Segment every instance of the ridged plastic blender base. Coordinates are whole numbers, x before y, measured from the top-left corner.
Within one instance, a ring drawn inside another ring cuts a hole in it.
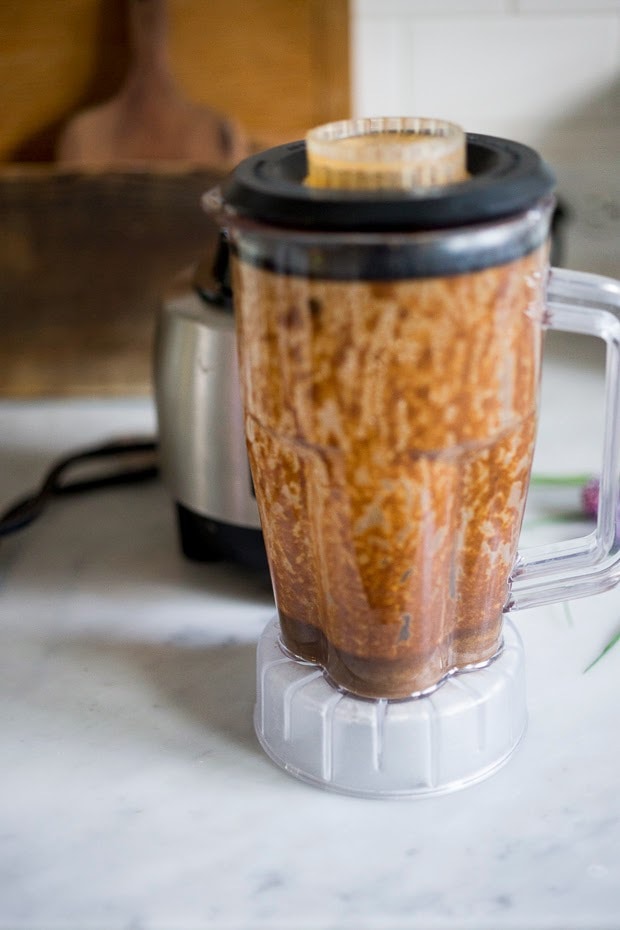
[[[429,696],[397,701],[360,699],[341,691],[329,683],[319,666],[291,658],[281,649],[279,624],[276,618],[267,625],[259,641],[257,655],[257,701],[255,709],[255,731],[264,750],[273,761],[294,776],[321,787],[346,794],[378,798],[385,797],[429,796],[460,789],[487,777],[508,760],[524,736],[527,720],[523,645],[512,622],[504,621],[504,649],[489,666],[453,675]]]

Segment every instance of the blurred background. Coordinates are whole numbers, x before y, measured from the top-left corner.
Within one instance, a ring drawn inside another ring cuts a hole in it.
[[[162,295],[176,273],[199,259],[215,232],[200,207],[200,195],[220,178],[245,151],[301,137],[310,126],[351,115],[411,114],[452,119],[471,131],[509,136],[537,147],[556,168],[564,212],[561,261],[568,266],[617,277],[620,264],[620,0],[167,0],[2,0],[0,18],[0,397],[136,394],[150,393],[153,324]],[[131,12],[143,17],[150,6],[165,16],[149,38],[159,49],[157,60],[179,115],[198,121],[212,119],[216,143],[199,157],[157,109],[145,105],[136,75],[149,64]],[[105,111],[98,110],[93,144],[76,153],[63,143],[75,114],[112,100],[121,116],[112,135]],[[138,123],[147,123],[147,150],[128,157],[122,143]],[[176,148],[164,145],[166,133],[175,137]]]
[[[553,166],[558,178],[558,191],[566,210],[561,260],[567,267],[620,277],[620,0],[355,0],[352,7],[353,97],[356,114],[405,113],[442,116],[461,124],[466,130],[516,139],[537,148]]]
[[[300,137],[309,126],[346,115],[350,107],[349,58],[349,9],[344,0],[30,0],[2,0],[0,16],[0,396],[11,397],[143,393],[150,392],[153,325],[160,297],[175,274],[198,259],[215,233],[201,207],[199,198],[248,150]],[[115,123],[111,126],[109,109],[91,112],[97,124],[73,126],[84,145],[66,145],[67,124],[80,112],[114,100]],[[191,123],[202,125],[203,135],[191,139]],[[222,129],[217,114],[228,118]]]

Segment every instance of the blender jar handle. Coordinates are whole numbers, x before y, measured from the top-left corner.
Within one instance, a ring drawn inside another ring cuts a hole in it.
[[[595,531],[587,535],[563,542],[525,549],[518,554],[510,580],[510,590],[505,610],[522,609],[598,593],[615,586],[620,580],[620,545],[616,543],[616,518],[620,489],[620,322],[616,314],[620,314],[620,282],[596,275],[551,268],[547,290],[545,324],[548,328],[602,338],[606,343],[605,411],[604,422],[603,458],[600,477],[598,517]]]

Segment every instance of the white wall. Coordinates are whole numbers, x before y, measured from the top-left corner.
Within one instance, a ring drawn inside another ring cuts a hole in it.
[[[441,117],[460,123],[466,130],[512,137],[538,148],[553,165],[559,179],[559,192],[572,211],[565,262],[575,267],[620,277],[620,0],[352,0],[353,92],[355,116],[414,114]]]

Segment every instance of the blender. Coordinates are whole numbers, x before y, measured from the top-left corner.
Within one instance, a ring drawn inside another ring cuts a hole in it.
[[[242,161],[222,187],[205,198],[230,239],[245,435],[277,608],[258,645],[255,729],[266,754],[291,774],[325,788],[367,797],[432,795],[484,779],[509,759],[523,736],[527,721],[523,648],[510,611],[592,593],[616,584],[614,544],[618,474],[618,373],[620,325],[610,310],[619,305],[617,285],[586,275],[549,269],[549,231],[554,202],[552,172],[535,151],[517,142],[465,132],[446,121],[411,117],[344,121],[312,130],[306,140],[265,151]],[[598,527],[590,536],[519,553],[517,548],[535,445],[543,335],[548,327],[599,336],[607,342],[606,420]]]

